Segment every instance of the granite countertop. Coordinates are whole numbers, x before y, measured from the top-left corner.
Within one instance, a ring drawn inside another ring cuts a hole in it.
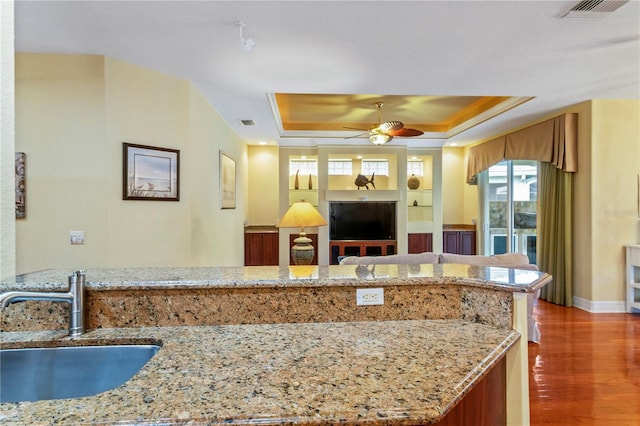
[[[473,287],[512,292],[534,292],[551,282],[551,276],[543,272],[525,270],[455,264],[390,265],[375,265],[374,270],[361,266],[345,265],[317,266],[313,265],[293,266],[206,267],[156,268],[99,268],[86,270],[87,288],[93,291],[110,290],[192,288],[235,288],[356,286],[417,285],[437,285],[458,283]],[[50,269],[17,276],[15,284],[1,284],[0,290],[56,291],[67,287],[67,276],[74,272],[68,269]]]
[[[443,227],[443,231],[475,231],[476,229],[476,225],[474,224],[443,224],[442,229]]]
[[[249,226],[245,226],[244,228],[244,232],[247,233],[278,233],[279,229],[274,225],[253,225]]]
[[[161,342],[162,348],[136,376],[120,387],[94,396],[74,399],[0,404],[0,424],[184,424],[188,423],[227,424],[321,424],[334,423],[357,424],[425,424],[437,421],[521,338],[517,331],[461,320],[417,320],[406,321],[242,325],[109,329],[96,329],[76,339],[64,337],[65,332],[5,332],[2,337],[2,347],[18,347],[105,343]]]

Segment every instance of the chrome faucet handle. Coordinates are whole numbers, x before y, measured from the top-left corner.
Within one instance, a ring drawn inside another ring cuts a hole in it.
[[[68,277],[69,285],[69,291],[72,296],[71,305],[69,313],[69,332],[70,336],[79,336],[85,332],[84,294],[85,282],[86,278],[84,270],[78,270]]]

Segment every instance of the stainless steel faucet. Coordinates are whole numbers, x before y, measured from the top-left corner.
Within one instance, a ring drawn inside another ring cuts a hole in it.
[[[68,277],[69,287],[67,292],[39,292],[11,291],[0,294],[0,308],[5,308],[12,303],[31,300],[48,301],[60,301],[70,303],[69,322],[69,336],[79,336],[85,332],[84,319],[84,289],[86,277],[84,271],[77,271]]]

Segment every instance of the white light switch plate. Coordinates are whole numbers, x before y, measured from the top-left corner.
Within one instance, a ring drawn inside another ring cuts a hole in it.
[[[84,231],[70,231],[70,241],[71,245],[80,245],[84,244],[84,238],[85,240]]]

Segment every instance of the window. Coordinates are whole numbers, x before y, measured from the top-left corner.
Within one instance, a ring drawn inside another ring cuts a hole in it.
[[[483,234],[484,253],[490,255],[512,252],[519,252],[527,255],[532,263],[536,260],[535,246],[536,242],[537,190],[537,162],[528,160],[503,161],[489,168],[487,172],[487,178],[484,182],[482,201],[484,205],[484,228],[489,230]]]
[[[352,176],[352,160],[328,160],[328,175],[345,175]]]
[[[290,160],[290,168],[289,168],[291,176],[295,175],[299,170],[299,175],[313,175],[317,176],[317,164],[316,160],[299,160]]]
[[[366,175],[370,175],[375,174],[379,176],[388,176],[389,173],[388,168],[388,160],[362,160],[362,174]]]
[[[424,176],[423,161],[413,161],[411,160],[407,162],[407,176],[413,175],[418,176]]]

